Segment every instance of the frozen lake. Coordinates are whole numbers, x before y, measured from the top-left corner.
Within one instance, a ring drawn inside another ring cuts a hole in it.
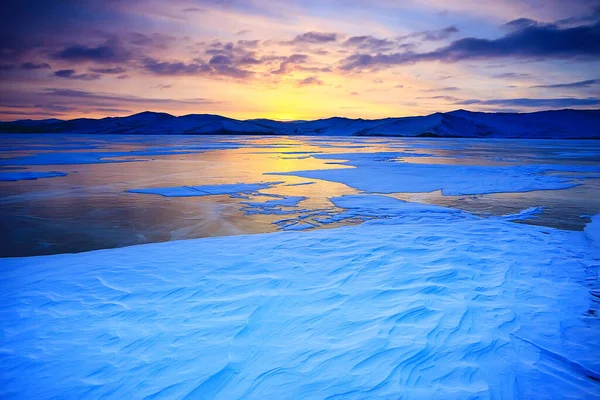
[[[10,399],[103,398],[188,399],[210,398],[405,399],[575,399],[600,397],[600,280],[600,142],[592,141],[472,140],[288,137],[123,137],[3,136],[0,174],[2,230],[0,269],[0,398]]]
[[[591,216],[600,212],[600,142],[569,140],[502,140],[221,136],[175,136],[125,137],[119,136],[5,135],[0,138],[0,215],[2,226],[0,256],[23,256],[75,252],[173,240],[289,230],[319,229],[358,224],[368,219],[389,217],[346,208],[334,198],[361,193],[380,193],[406,201],[444,206],[464,210],[484,218],[519,214],[522,210],[534,209],[511,219],[521,223],[581,231]],[[146,189],[185,187],[211,186],[212,190],[168,198],[169,193],[148,194]],[[264,184],[259,187],[223,187],[232,184]]]

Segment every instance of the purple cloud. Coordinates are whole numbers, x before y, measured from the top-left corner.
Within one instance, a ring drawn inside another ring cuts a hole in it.
[[[546,107],[553,108],[579,106],[589,106],[600,105],[600,98],[592,97],[590,98],[548,98],[544,99],[528,98],[501,99],[483,100],[474,99],[459,101],[454,104],[459,105],[471,105],[475,104],[480,105],[508,106],[515,107]]]
[[[313,32],[307,32],[303,34],[296,36],[292,41],[287,43],[293,44],[304,43],[323,43],[336,42],[337,40],[338,34],[334,33],[317,32],[311,31]]]
[[[466,38],[454,41],[449,45],[430,52],[423,53],[407,52],[399,53],[355,54],[343,60],[341,68],[347,70],[409,64],[426,61],[438,61],[450,63],[473,59],[488,59],[504,57],[512,57],[522,59],[546,59],[550,58],[565,59],[600,59],[600,22],[593,25],[561,29],[554,25],[532,26],[510,33],[498,39],[492,39]]]
[[[578,88],[589,87],[593,85],[597,85],[600,84],[600,79],[593,79],[591,80],[587,80],[568,83],[557,84],[545,85],[541,85],[531,86],[531,88],[548,88],[552,89],[557,88]]]
[[[104,44],[96,47],[89,47],[81,45],[76,45],[65,48],[54,55],[54,58],[74,63],[83,62],[93,62],[102,63],[123,62],[128,61],[130,57],[130,53],[126,51],[115,41],[108,41]]]
[[[400,41],[408,39],[416,39],[424,41],[438,41],[446,39],[455,34],[459,32],[458,28],[454,26],[450,26],[442,29],[436,30],[431,30],[416,32],[406,35],[397,37]]]
[[[115,67],[113,68],[90,68],[89,70],[92,72],[100,74],[122,74],[126,72],[126,69],[121,67]]]
[[[324,84],[325,83],[316,76],[310,76],[308,77],[303,79],[299,81],[298,80],[298,85],[301,86],[316,85],[320,86]]]
[[[26,70],[32,70],[45,69],[49,69],[52,67],[47,63],[41,63],[25,62],[20,65],[20,68]]]
[[[82,80],[87,81],[96,80],[100,79],[101,75],[97,74],[76,74],[76,71],[72,69],[65,69],[63,70],[59,70],[54,73],[55,76],[60,78],[76,80]]]

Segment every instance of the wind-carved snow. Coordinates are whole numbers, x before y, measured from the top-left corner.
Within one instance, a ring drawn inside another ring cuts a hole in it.
[[[585,234],[481,218],[443,208],[402,202],[385,196],[349,196],[335,200],[349,208],[372,214],[384,212],[399,217],[339,229],[200,239],[75,254],[0,260],[0,318],[2,326],[0,397],[7,398],[263,398],[434,398],[453,399],[476,398],[597,398],[600,376],[598,303],[587,289],[597,283],[600,247],[590,246]]]
[[[267,189],[282,182],[266,182],[264,183],[252,183],[250,184],[244,183],[213,185],[188,186],[152,188],[138,189],[129,189],[127,192],[143,194],[154,194],[166,197],[194,197],[216,195],[224,195],[229,194],[233,195],[242,193],[249,194],[262,189]]]
[[[443,195],[464,195],[560,189],[570,188],[577,185],[577,175],[570,177],[567,173],[591,173],[600,176],[600,166],[592,166],[545,164],[505,166],[421,164],[396,161],[398,157],[406,156],[406,153],[350,153],[346,154],[330,154],[324,155],[316,154],[312,157],[323,159],[348,160],[340,163],[350,168],[284,172],[271,172],[272,175],[289,175],[312,179],[319,179],[343,183],[356,189],[371,193],[394,193],[401,192],[408,193],[429,192],[441,190]],[[561,172],[560,176],[555,172]]]
[[[592,217],[591,222],[587,224],[584,230],[585,235],[589,240],[590,242],[599,247],[600,247],[600,214]]]
[[[37,172],[35,171],[12,171],[10,172],[0,172],[0,181],[10,181],[31,180],[35,180],[43,178],[63,177],[68,175],[67,173],[58,171]]]

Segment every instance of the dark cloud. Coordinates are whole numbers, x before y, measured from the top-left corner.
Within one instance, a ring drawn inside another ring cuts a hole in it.
[[[168,75],[172,76],[181,75],[212,75],[225,76],[237,79],[246,79],[251,78],[254,74],[253,72],[241,69],[228,63],[228,58],[223,56],[216,56],[211,59],[212,63],[207,64],[198,61],[194,61],[189,63],[181,62],[163,62],[150,58],[146,58],[143,63],[143,68],[148,71],[158,75]]]
[[[546,59],[600,59],[600,22],[593,25],[562,29],[554,25],[532,26],[513,32],[494,40],[474,38],[466,38],[454,41],[449,45],[431,52],[417,53],[411,51],[399,53],[355,54],[342,61],[342,70],[348,70],[407,64],[412,64],[425,61],[438,61],[450,63],[466,60],[477,59],[490,59],[504,57],[533,60]]]
[[[91,47],[80,45],[75,45],[67,47],[54,54],[54,58],[73,63],[84,62],[107,63],[115,63],[128,61],[130,57],[130,52],[124,50],[118,42],[114,40],[108,40],[105,44],[95,47]]]
[[[307,32],[303,34],[296,36],[292,41],[287,43],[291,44],[306,43],[323,43],[336,42],[339,34],[334,33],[316,32]]]
[[[319,86],[324,84],[325,83],[316,76],[311,76],[298,81],[298,85],[302,86],[313,85],[319,85]]]
[[[51,69],[51,66],[47,63],[41,63],[25,62],[18,65],[16,64],[0,64],[0,71],[6,71],[18,69],[31,71],[32,70]]]
[[[232,64],[232,60],[228,57],[223,55],[216,55],[209,60],[209,64],[212,65],[230,65]]]
[[[241,30],[237,32],[236,33],[237,36],[241,36],[252,32],[251,30]]]
[[[60,78],[76,80],[81,80],[88,81],[97,80],[101,78],[101,74],[86,74],[88,73],[81,74],[77,74],[75,70],[71,69],[65,69],[63,70],[59,70],[54,73],[55,76]]]
[[[47,63],[41,63],[25,62],[20,65],[20,68],[26,70],[32,70],[45,69],[49,69],[52,67]]]
[[[487,105],[498,106],[521,107],[530,107],[534,108],[538,107],[553,108],[560,108],[578,106],[591,106],[600,105],[600,98],[593,97],[591,98],[556,98],[544,99],[526,98],[504,99],[482,100],[474,99],[459,101],[454,104],[459,105]]]
[[[545,85],[541,85],[531,86],[531,88],[548,88],[552,89],[557,88],[582,88],[600,84],[600,79],[595,79],[591,80],[587,80],[568,83],[557,84]]]
[[[115,67],[113,68],[90,68],[89,70],[94,73],[103,74],[122,74],[126,72],[126,69],[121,67]]]
[[[143,64],[144,69],[158,75],[193,75],[203,73],[209,73],[212,71],[211,67],[205,64],[196,63],[174,62],[162,62],[148,57]]]

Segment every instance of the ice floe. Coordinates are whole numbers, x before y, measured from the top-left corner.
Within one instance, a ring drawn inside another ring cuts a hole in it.
[[[263,183],[242,183],[232,184],[212,185],[188,186],[152,188],[138,189],[130,189],[127,191],[131,193],[148,194],[154,194],[166,197],[183,197],[202,196],[251,193],[263,189],[269,188],[282,182],[265,182]]]
[[[67,176],[67,173],[63,172],[55,171],[40,172],[32,171],[12,171],[10,172],[0,172],[0,181],[11,181],[30,180],[34,180],[42,178],[46,178],[59,177]]]
[[[312,179],[320,179],[343,183],[351,187],[371,193],[406,193],[429,192],[441,190],[444,195],[464,195],[558,189],[568,188],[578,185],[575,180],[578,176],[569,177],[568,173],[577,173],[586,172],[596,174],[600,173],[600,166],[545,164],[498,166],[464,165],[420,164],[397,161],[404,153],[350,153],[346,154],[314,155],[315,158],[345,160],[342,164],[348,165],[349,168],[268,173],[274,175],[289,175]]]

